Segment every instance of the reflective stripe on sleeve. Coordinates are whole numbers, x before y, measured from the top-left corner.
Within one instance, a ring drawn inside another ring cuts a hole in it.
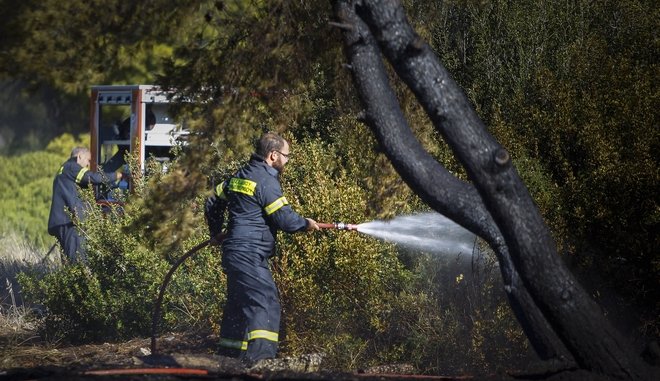
[[[233,178],[229,180],[228,190],[252,196],[254,196],[257,183],[253,181],[245,179],[237,178]]]
[[[284,206],[289,204],[285,197],[283,196],[278,199],[264,208],[266,215],[269,215],[275,212]]]
[[[224,193],[224,188],[225,182],[222,182],[222,183],[216,186],[215,192],[218,197],[219,198],[225,200],[226,200],[226,196]]]
[[[84,175],[88,170],[88,168],[83,167],[79,172],[76,177],[76,183],[80,184],[82,180]]]
[[[279,337],[278,333],[276,332],[269,331],[265,330],[255,330],[248,333],[248,341],[254,340],[257,339],[263,339],[276,342],[278,341]]]
[[[220,346],[228,348],[240,350],[244,351],[247,350],[248,345],[248,341],[243,341],[224,338],[219,339],[219,346]]]
[[[64,166],[61,166],[57,174],[60,175],[63,173]]]

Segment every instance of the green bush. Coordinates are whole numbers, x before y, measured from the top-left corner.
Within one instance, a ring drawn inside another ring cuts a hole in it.
[[[88,258],[87,264],[68,265],[50,273],[29,272],[21,275],[20,281],[27,299],[46,308],[44,334],[49,337],[59,337],[78,342],[85,342],[101,340],[115,340],[150,335],[154,303],[165,275],[182,250],[190,248],[200,241],[196,236],[184,241],[180,251],[166,254],[173,260],[168,262],[163,247],[150,247],[152,243],[145,239],[145,231],[136,227],[134,223],[143,212],[139,203],[131,203],[131,198],[140,198],[140,194],[131,194],[125,207],[116,206],[104,211],[96,205],[91,189],[83,195],[91,206],[81,227],[82,234],[86,239]],[[185,264],[175,275],[163,301],[161,330],[201,324],[207,328],[211,326],[209,317],[218,316],[217,304],[222,300],[221,288],[223,284],[216,271],[209,272],[208,268],[219,269],[218,257],[207,250]]]
[[[499,142],[510,151],[516,165],[554,233],[563,254],[583,272],[599,273],[604,281],[598,286],[602,291],[613,290],[638,306],[652,323],[650,331],[655,335],[660,331],[658,295],[660,267],[657,260],[659,208],[657,199],[658,189],[658,94],[655,84],[658,70],[657,41],[653,34],[657,27],[657,5],[651,1],[576,1],[570,3],[498,0],[487,2],[468,2],[452,1],[423,4],[407,2],[414,21],[470,98],[479,114]]]
[[[282,356],[321,351],[327,354],[326,367],[338,369],[351,369],[384,363],[409,362],[426,372],[442,369],[490,369],[490,360],[514,357],[524,345],[524,339],[497,289],[498,273],[468,287],[456,281],[447,264],[412,253],[401,253],[393,246],[355,232],[326,230],[312,233],[280,234],[278,238],[279,255],[273,261],[274,276],[280,290],[283,308]],[[124,207],[104,212],[93,206],[82,226],[89,253],[88,265],[68,265],[45,274],[35,271],[22,274],[20,280],[26,299],[46,307],[44,334],[49,338],[81,342],[122,339],[150,335],[153,304],[166,273],[178,257],[208,237],[201,208],[206,192],[190,199],[179,198],[175,210],[184,210],[190,214],[182,227],[163,210],[152,210],[158,196],[180,180],[177,171],[165,176],[154,167],[149,178],[135,177],[134,192]],[[321,222],[342,221],[357,224],[378,218],[380,212],[373,209],[371,190],[364,176],[374,168],[362,160],[368,155],[379,156],[364,150],[364,140],[333,135],[330,144],[314,137],[292,142],[292,161],[282,177],[285,194],[297,211]],[[226,295],[225,279],[221,269],[219,248],[205,248],[183,263],[175,273],[165,293],[159,330],[188,330],[217,331]],[[412,213],[423,208],[404,184],[382,204],[394,214]],[[226,174],[237,163],[224,163],[217,170]],[[466,295],[482,304],[467,306],[462,302]],[[93,204],[91,190],[84,196]],[[494,343],[503,343],[504,351]]]
[[[492,370],[493,361],[521,357],[525,350],[526,340],[509,310],[501,286],[500,275],[492,259],[479,271],[480,265],[473,268],[474,274],[463,282],[457,281],[453,261],[415,253],[405,253],[393,246],[356,232],[328,230],[294,235],[281,234],[279,238],[279,255],[274,262],[275,275],[283,301],[284,333],[283,351],[286,355],[321,351],[328,355],[325,366],[341,369],[353,369],[377,364],[407,362],[426,372],[451,369],[481,371]],[[314,139],[293,143],[292,160],[284,173],[285,195],[299,212],[320,222],[363,222],[369,220],[369,189],[361,186],[362,176],[356,175],[361,169],[351,163],[361,145],[330,145]],[[411,195],[406,207],[396,213],[411,213],[421,206]]]
[[[279,255],[274,263],[275,273],[283,301],[285,329],[283,348],[288,353],[302,353],[321,350],[327,353],[342,353],[346,345],[360,347],[370,341],[382,329],[381,310],[389,308],[388,300],[398,292],[409,276],[396,257],[396,252],[374,240],[352,232],[328,230],[305,234],[279,235]],[[367,192],[358,185],[357,179],[349,175],[336,159],[340,150],[317,139],[292,144],[292,159],[284,173],[285,195],[299,213],[321,222],[343,221],[360,222],[365,219]],[[370,350],[353,359],[372,360],[376,354]],[[349,366],[348,359],[334,358],[337,368]]]
[[[127,218],[116,211],[104,216],[99,211],[91,214],[82,226],[88,249],[88,264],[67,265],[42,277],[34,273],[20,278],[27,299],[43,305],[47,312],[45,332],[48,337],[64,337],[73,341],[89,341],[125,338],[149,334],[151,325],[151,311],[157,290],[167,268],[167,263],[140,244],[138,234],[127,234],[120,228]]]
[[[0,215],[4,216],[0,224],[0,235],[19,234],[34,246],[45,249],[54,243],[54,239],[47,234],[47,224],[52,194],[52,181],[60,165],[67,160],[73,147],[77,145],[89,146],[89,135],[76,139],[69,134],[65,134],[50,142],[45,151],[37,151],[14,156],[0,156],[0,176],[3,180],[0,184]]]
[[[47,223],[51,200],[53,178],[60,164],[66,159],[50,153],[39,151],[12,157],[0,157],[0,175],[3,180],[0,184],[0,213],[3,217],[0,223],[0,234],[7,234],[12,233],[19,234],[35,245],[44,248],[48,247],[53,241],[47,232]]]
[[[218,332],[223,307],[226,300],[226,279],[221,269],[221,256],[218,247],[213,247],[202,250],[185,261],[174,275],[172,282],[166,290],[165,321],[172,329],[183,331],[189,331]],[[203,232],[206,238],[206,231],[204,227]],[[191,240],[191,244],[195,242]]]

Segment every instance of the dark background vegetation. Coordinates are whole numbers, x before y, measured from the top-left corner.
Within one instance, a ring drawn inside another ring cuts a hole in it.
[[[288,198],[298,210],[319,220],[360,222],[424,210],[381,153],[367,128],[358,121],[359,108],[343,59],[339,33],[328,24],[331,19],[330,3],[325,1],[103,1],[0,1],[0,6],[0,165],[1,235],[16,235],[46,251],[54,241],[45,234],[52,176],[71,148],[88,130],[88,99],[90,85],[155,83],[170,87],[199,102],[178,109],[179,116],[195,133],[177,166],[167,174],[147,178],[125,214],[108,220],[98,216],[87,221],[92,255],[90,274],[74,267],[41,277],[25,277],[26,290],[51,309],[46,324],[49,334],[84,341],[145,335],[149,327],[149,313],[155,290],[171,260],[206,237],[199,206],[210,178],[230,170],[251,151],[250,142],[265,129],[277,130],[293,141],[293,162],[284,179]],[[609,316],[625,314],[618,324],[627,333],[644,341],[658,337],[660,259],[658,255],[659,190],[658,69],[658,7],[653,1],[451,1],[433,2],[403,1],[411,21],[466,92],[483,121],[508,151],[552,230],[561,253]],[[514,363],[526,354],[526,343],[509,312],[498,284],[498,271],[482,272],[459,282],[460,272],[432,255],[406,254],[362,236],[329,233],[312,236],[283,237],[275,271],[284,301],[285,330],[284,353],[295,354],[319,349],[331,353],[336,368],[349,368],[358,364],[408,360],[427,372],[465,367],[482,370]],[[215,330],[225,292],[216,251],[208,249],[191,262],[175,280],[165,319],[170,328]],[[397,90],[410,124],[426,147],[440,162],[462,178],[464,173],[405,87]]]

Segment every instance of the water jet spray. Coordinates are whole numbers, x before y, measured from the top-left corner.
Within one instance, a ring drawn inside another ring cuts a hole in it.
[[[326,223],[317,223],[321,229],[353,230],[357,232],[411,249],[440,254],[453,254],[462,253],[471,254],[475,247],[475,235],[455,223],[439,213],[429,212],[421,214],[398,216],[390,220],[373,221],[356,224],[348,224],[340,222]]]

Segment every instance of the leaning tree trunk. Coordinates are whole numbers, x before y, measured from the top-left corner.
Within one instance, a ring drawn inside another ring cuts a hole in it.
[[[421,199],[435,210],[455,221],[470,231],[484,239],[494,250],[499,260],[505,291],[513,311],[536,352],[542,360],[559,360],[569,366],[574,361],[550,326],[523,285],[514,267],[503,238],[475,188],[471,185],[458,179],[448,171],[425,150],[409,128],[394,93],[389,84],[385,70],[380,60],[380,53],[366,25],[353,13],[348,10],[341,15],[345,23],[336,25],[349,27],[345,38],[355,42],[348,42],[348,53],[363,100],[368,110],[374,110],[368,116],[375,119],[368,124],[383,127],[372,129],[386,154],[407,184],[418,193]]]
[[[546,320],[582,368],[624,379],[643,379],[644,367],[639,358],[631,352],[626,342],[599,311],[598,306],[579,285],[559,257],[552,238],[536,206],[512,164],[508,152],[490,135],[461,90],[451,78],[428,46],[410,27],[400,4],[393,0],[336,1],[335,11],[344,35],[346,51],[352,70],[353,78],[365,110],[366,120],[402,178],[431,206],[487,240],[499,254],[505,279],[508,271],[513,280],[517,273],[534,301],[525,300],[523,290],[518,301],[525,309],[522,324],[535,324],[534,328],[558,354],[563,350],[552,342],[552,335],[545,332],[543,325]],[[454,192],[465,190],[435,165],[427,162],[405,122],[389,85],[378,51],[379,46],[398,74],[415,94],[434,124],[465,168],[487,210],[481,215],[471,215],[470,209],[482,204],[468,191],[457,196]],[[507,269],[507,259],[497,239],[500,231],[503,237],[514,268]],[[498,233],[485,234],[482,225],[494,222]],[[441,201],[444,196],[457,201],[456,208],[451,208]],[[532,318],[537,305],[545,319]]]

